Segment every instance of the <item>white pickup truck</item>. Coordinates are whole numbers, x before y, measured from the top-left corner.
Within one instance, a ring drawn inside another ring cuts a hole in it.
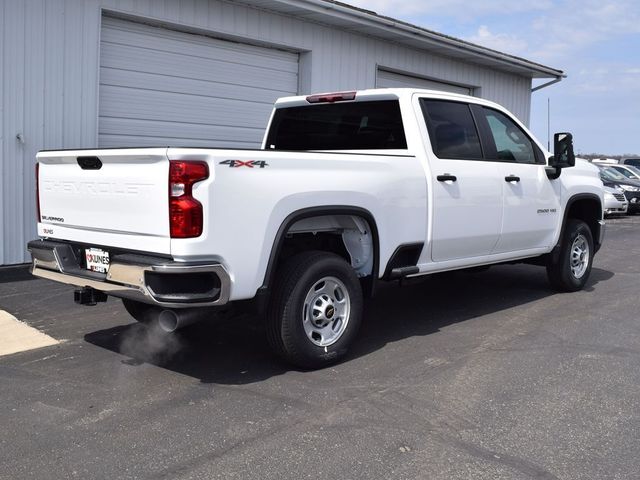
[[[29,243],[33,275],[76,286],[76,302],[90,304],[119,296],[133,317],[171,331],[198,320],[214,318],[218,308],[231,302],[247,301],[265,308],[269,343],[286,360],[306,368],[318,368],[343,358],[361,323],[363,297],[374,295],[377,282],[500,263],[523,261],[546,266],[551,285],[566,292],[583,288],[604,235],[603,188],[596,169],[582,161],[576,165],[570,134],[556,134],[553,157],[505,108],[479,98],[415,89],[381,89],[284,98],[276,102],[261,150],[238,150],[180,147],[47,151],[37,154],[39,239]]]

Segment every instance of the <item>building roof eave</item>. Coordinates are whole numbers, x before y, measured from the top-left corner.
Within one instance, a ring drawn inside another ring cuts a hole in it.
[[[375,12],[332,0],[248,0],[247,3],[259,7],[273,9],[294,16],[317,22],[340,27],[358,33],[365,34],[408,45],[440,54],[518,74],[532,78],[548,78],[561,79],[566,77],[563,71],[492,49],[423,28],[403,21],[380,15]]]

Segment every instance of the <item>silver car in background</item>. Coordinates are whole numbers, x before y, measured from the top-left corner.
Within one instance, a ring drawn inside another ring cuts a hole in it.
[[[623,215],[627,213],[628,207],[628,202],[622,190],[616,188],[604,186],[604,191],[604,212],[606,216],[613,215]]]

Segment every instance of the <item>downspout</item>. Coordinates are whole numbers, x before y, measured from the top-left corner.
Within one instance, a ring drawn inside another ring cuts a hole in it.
[[[532,93],[559,82],[564,78],[566,78],[566,75],[561,75],[563,76],[559,76],[552,80],[543,84],[537,86],[531,89]]]

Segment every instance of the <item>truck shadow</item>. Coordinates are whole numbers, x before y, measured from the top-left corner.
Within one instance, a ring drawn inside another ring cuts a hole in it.
[[[415,284],[400,287],[396,284],[382,285],[376,298],[366,303],[363,323],[360,333],[345,362],[373,353],[388,344],[406,338],[433,334],[446,326],[516,307],[556,294],[547,284],[544,268],[523,266],[496,266],[485,272],[471,273],[461,272],[433,275]],[[170,335],[165,334],[136,323],[85,334],[85,341],[127,356],[122,362],[131,365],[148,363],[198,379],[202,382],[232,385],[250,384],[283,374],[295,369],[275,357],[267,347],[262,318],[246,315],[227,316],[210,323],[203,322]],[[591,291],[596,284],[612,277],[614,273],[594,267],[586,290]]]
[[[21,265],[4,267],[0,267],[0,284],[27,281],[36,279],[29,271],[29,265]]]

